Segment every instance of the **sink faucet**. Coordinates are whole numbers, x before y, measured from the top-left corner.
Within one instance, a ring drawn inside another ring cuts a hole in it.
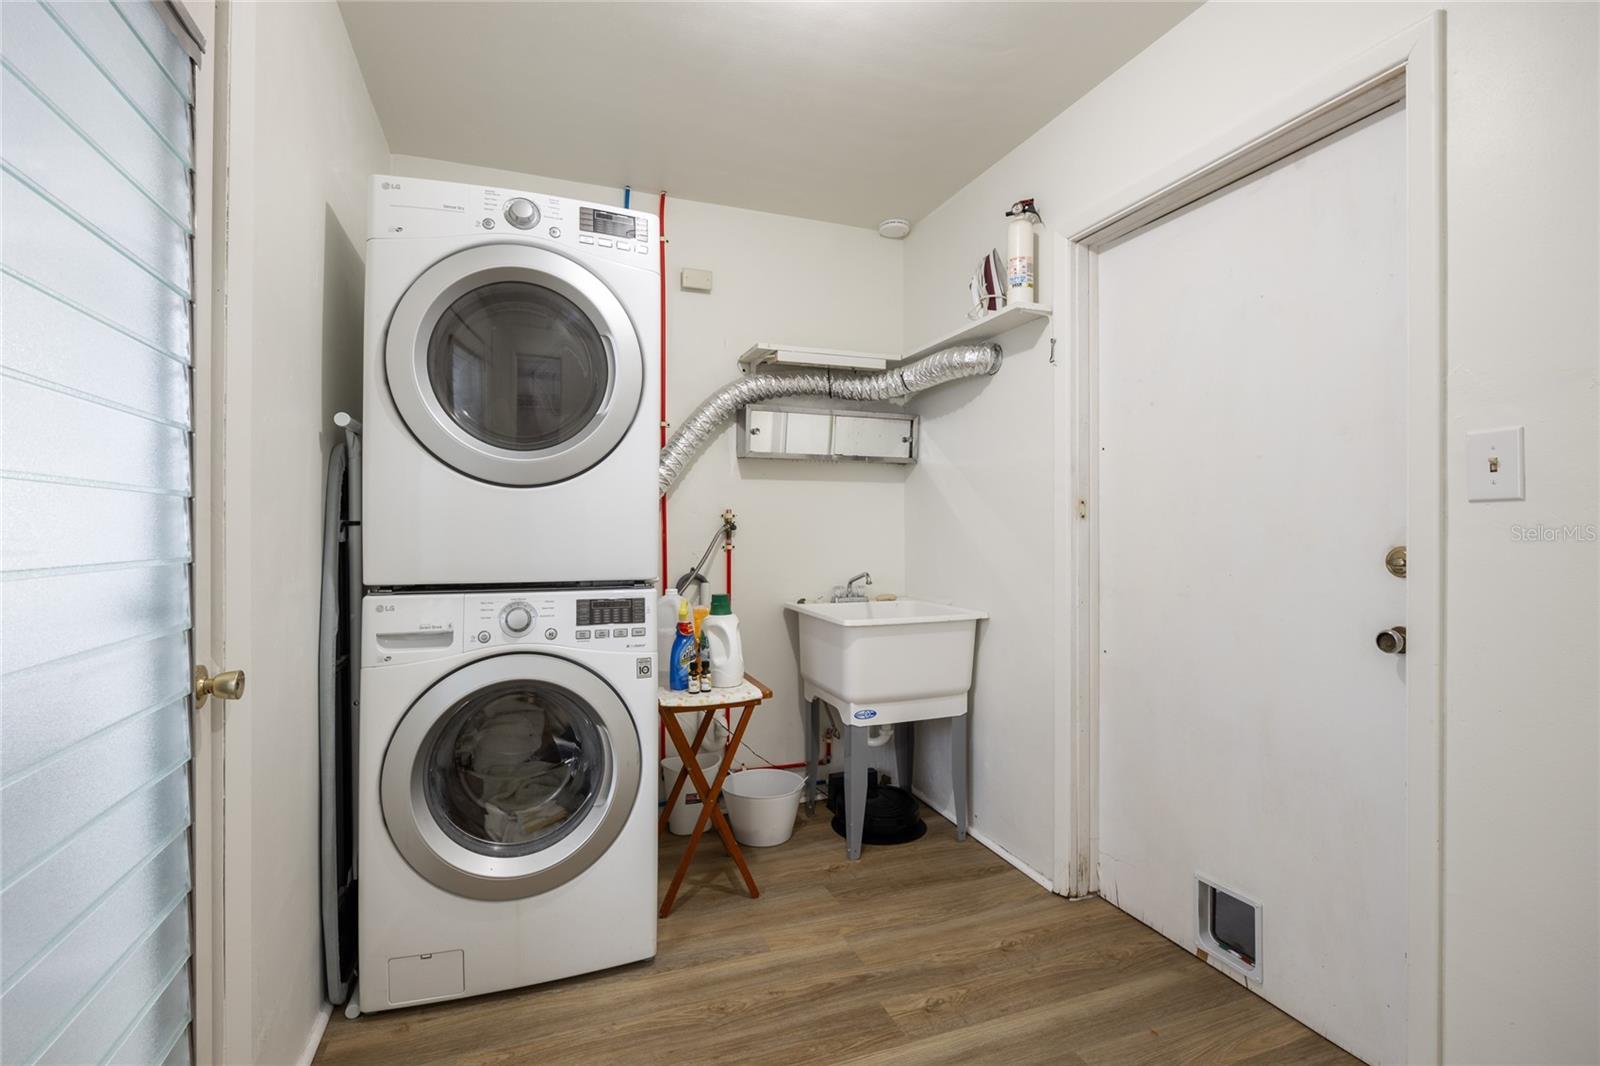
[[[836,595],[836,602],[861,602],[867,599],[865,592],[857,589],[857,583],[862,582],[869,587],[872,583],[871,573],[863,571],[847,580],[842,592]]]

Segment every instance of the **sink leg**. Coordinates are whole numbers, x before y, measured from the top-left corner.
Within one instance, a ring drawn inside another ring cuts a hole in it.
[[[809,701],[807,717],[806,752],[807,764],[807,777],[805,785],[806,807],[808,816],[814,814],[816,794],[816,783],[818,775],[820,719],[820,699],[814,698]]]
[[[909,721],[894,724],[894,742],[897,779],[895,785],[909,792],[912,787],[914,760],[914,722]]]
[[[956,819],[956,835],[958,841],[964,841],[967,836],[969,816],[968,808],[969,794],[969,742],[968,715],[961,715],[952,719],[950,744],[952,763],[952,787]]]
[[[867,779],[868,746],[864,729],[848,725],[843,729],[846,767],[846,835],[848,860],[859,860],[861,852],[868,784]]]

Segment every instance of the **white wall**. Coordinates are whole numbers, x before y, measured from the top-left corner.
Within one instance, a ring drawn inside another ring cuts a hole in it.
[[[1600,999],[1600,799],[1597,795],[1600,547],[1591,542],[1517,543],[1511,526],[1599,522],[1600,437],[1597,433],[1597,202],[1597,8],[1585,5],[1450,4],[1447,22],[1447,408],[1444,1055],[1450,1061],[1593,1061],[1600,1057],[1595,1005]],[[974,820],[988,835],[1043,871],[1054,861],[1046,768],[1056,676],[1052,663],[1072,646],[1041,609],[1025,632],[1023,614],[1048,598],[1053,543],[1034,529],[1066,463],[1048,458],[1053,416],[1047,336],[1017,333],[999,377],[928,398],[924,443],[950,457],[923,463],[907,483],[907,583],[922,592],[940,592],[996,614],[981,651],[974,723]],[[1002,239],[1004,207],[1032,194],[1053,231],[1065,232],[1145,175],[1203,146],[1261,107],[1427,15],[1428,5],[1210,4],[1199,10],[921,222],[906,244],[906,338],[915,345],[961,323],[970,261]],[[1468,504],[1463,496],[1463,431],[1527,423],[1529,500],[1520,504]],[[997,503],[1015,508],[1015,529],[989,514]]]
[[[770,684],[775,696],[755,717],[746,736],[747,763],[802,761],[804,746],[797,664],[780,603],[823,592],[859,570],[871,570],[877,592],[903,589],[906,469],[897,466],[736,460],[732,428],[715,439],[669,495],[670,571],[674,579],[695,563],[728,507],[738,515],[733,601],[743,638],[747,670]],[[668,420],[678,424],[709,392],[738,376],[737,356],[758,341],[888,352],[901,351],[901,246],[866,229],[672,198],[669,193],[664,231],[668,238]],[[621,204],[621,190],[396,154],[392,168],[397,175],[487,183]],[[712,294],[684,292],[678,274],[685,267],[710,269],[715,277]],[[654,193],[636,193],[634,208],[655,212],[659,203]],[[712,592],[724,590],[721,552],[712,562]]]
[[[998,338],[1006,357],[997,375],[946,385],[912,402],[922,416],[921,459],[906,484],[906,585],[919,596],[987,611],[990,620],[980,623],[970,719],[970,815],[975,829],[1048,881],[1053,875],[1054,758],[1051,665],[1060,652],[1054,628],[1052,541],[1055,465],[1052,409],[1056,370],[1048,364],[1048,324],[1035,321]],[[917,726],[916,787],[934,805],[950,810],[949,722],[928,722]],[[923,296],[919,245],[908,248],[907,307]],[[934,339],[928,321],[907,313],[907,337],[917,345]],[[956,320],[939,323],[950,328],[964,320],[965,285],[957,293]],[[983,250],[979,248],[951,268],[969,271]]]
[[[227,1043],[229,1060],[285,1064],[299,1060],[319,1019],[323,998],[319,896],[317,647],[324,475],[335,410],[359,408],[366,179],[389,165],[388,148],[335,5],[288,3],[228,5],[228,280],[225,352],[228,398],[228,460],[226,550],[232,553],[224,615],[229,662],[248,671],[247,700],[228,710],[226,783]]]

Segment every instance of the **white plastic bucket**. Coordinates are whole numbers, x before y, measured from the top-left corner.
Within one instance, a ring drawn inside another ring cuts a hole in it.
[[[784,770],[769,768],[756,768],[729,775],[721,794],[726,798],[729,817],[735,837],[743,845],[761,847],[777,846],[785,842],[792,836],[804,783],[803,775]]]
[[[728,728],[721,717],[714,717],[710,728],[701,742],[700,754],[714,753],[720,759],[729,738]],[[689,734],[692,740],[694,730],[690,730]]]
[[[695,788],[692,777],[686,776],[682,790],[668,818],[668,829],[671,834],[685,836],[691,833],[701,811],[701,798]],[[661,766],[661,798],[663,802],[670,797],[672,787],[684,763],[674,755],[663,758]],[[698,753],[697,759],[709,785],[719,766],[723,753],[721,749],[714,751],[702,751]]]

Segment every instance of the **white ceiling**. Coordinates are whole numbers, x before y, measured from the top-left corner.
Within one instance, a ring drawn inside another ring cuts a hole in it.
[[[343,0],[341,10],[392,151],[599,184],[666,190],[680,197],[865,226],[896,216],[918,220],[1193,10],[1195,3],[449,3]]]

